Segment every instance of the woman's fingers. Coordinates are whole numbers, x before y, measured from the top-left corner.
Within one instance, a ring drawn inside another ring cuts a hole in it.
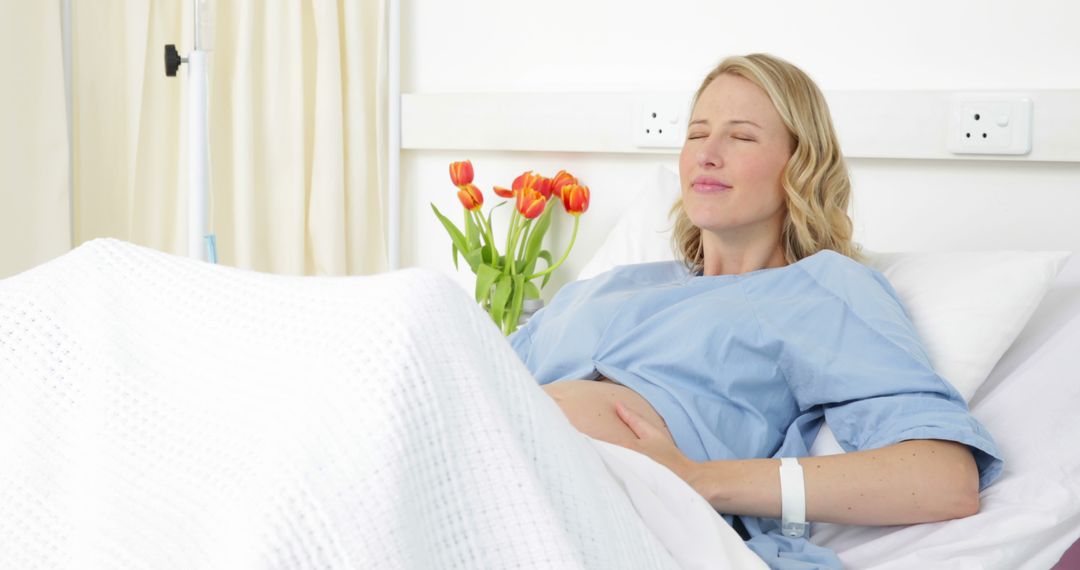
[[[684,455],[670,438],[649,422],[642,416],[621,402],[615,402],[615,413],[630,429],[637,436],[638,440],[632,444],[624,446],[644,454],[666,467],[693,486],[692,476],[698,464]]]
[[[640,440],[649,435],[651,435],[649,431],[652,427],[639,415],[625,406],[622,402],[615,402],[615,410],[617,415],[631,430]]]

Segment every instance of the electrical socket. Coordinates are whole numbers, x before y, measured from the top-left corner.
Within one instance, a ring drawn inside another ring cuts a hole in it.
[[[958,94],[951,103],[947,145],[948,150],[955,154],[978,154],[1023,155],[1031,151],[1033,103],[1028,97],[992,94]]]
[[[642,97],[635,106],[634,131],[633,141],[636,146],[644,148],[680,148],[684,142],[687,125],[687,111],[688,103],[684,96],[668,95],[651,95]]]

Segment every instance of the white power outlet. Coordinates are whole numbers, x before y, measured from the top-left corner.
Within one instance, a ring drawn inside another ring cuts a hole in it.
[[[684,142],[687,125],[687,111],[688,103],[685,97],[670,95],[642,96],[635,109],[633,142],[636,146],[646,148],[680,148]]]
[[[1026,97],[997,94],[960,94],[955,97],[951,103],[947,147],[953,154],[983,154],[1022,155],[1030,152],[1032,144],[1032,100]]]

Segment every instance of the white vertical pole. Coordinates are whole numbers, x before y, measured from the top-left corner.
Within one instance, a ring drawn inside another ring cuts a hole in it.
[[[401,152],[400,135],[401,122],[400,101],[400,0],[389,0],[388,99],[388,192],[389,196],[388,219],[388,260],[390,271],[400,268],[400,157]]]
[[[188,107],[189,196],[188,205],[188,250],[191,257],[203,260],[208,258],[204,238],[208,233],[208,166],[206,104],[206,52],[195,50],[188,55],[189,74]]]
[[[205,237],[209,232],[208,216],[209,202],[209,194],[207,102],[207,52],[202,50],[203,44],[200,37],[200,0],[193,0],[195,8],[194,19],[195,40],[194,49],[188,54],[188,145],[189,167],[188,232],[188,255],[201,261],[209,258]]]

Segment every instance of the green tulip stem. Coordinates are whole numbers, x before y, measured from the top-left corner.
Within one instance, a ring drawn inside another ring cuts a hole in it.
[[[553,265],[545,270],[529,276],[525,278],[526,282],[539,277],[549,274],[559,267],[568,257],[571,250],[575,242],[580,220],[580,215],[575,215],[575,221],[570,242],[563,256]]]
[[[517,252],[515,258],[520,259],[524,254],[526,245],[528,241],[529,236],[532,232],[532,220],[526,220],[527,225],[524,234],[519,241],[516,248]]]
[[[514,242],[513,238],[516,231],[518,221],[521,216],[519,214],[516,209],[512,213],[507,235],[507,240],[505,252],[506,252],[506,263],[509,264],[512,253],[511,247]],[[499,268],[500,270],[504,270],[503,268]]]
[[[515,216],[521,219],[513,233],[512,239],[507,250],[507,266],[509,267],[511,275],[517,275],[516,268],[516,256],[514,255],[514,251],[517,247],[522,233],[529,228],[528,222],[530,221],[521,216]]]
[[[478,223],[479,228],[485,235],[487,244],[491,252],[492,266],[497,265],[495,245],[492,228],[480,211],[476,209],[473,213]]]

